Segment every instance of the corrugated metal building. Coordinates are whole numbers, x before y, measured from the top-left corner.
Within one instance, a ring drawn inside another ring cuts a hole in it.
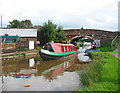
[[[1,32],[0,35],[3,35],[8,34],[10,37],[11,35],[16,36],[17,35],[21,37],[32,37],[36,38],[37,36],[37,29],[0,29]]]
[[[1,40],[1,43],[14,43],[17,41],[20,41],[20,37],[18,36],[0,36]],[[5,42],[3,42],[4,40],[5,39],[6,39]]]
[[[28,41],[29,43],[29,49],[33,49],[36,47],[33,47],[37,45],[37,29],[0,29],[0,33],[1,31],[0,36],[5,36],[3,35],[8,34],[8,36],[19,36],[21,41]]]

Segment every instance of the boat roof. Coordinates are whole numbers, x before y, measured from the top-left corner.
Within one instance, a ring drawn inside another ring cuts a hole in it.
[[[52,47],[55,53],[62,53],[61,45],[62,46],[75,46],[72,44],[67,44],[55,43],[49,43]]]
[[[59,44],[62,46],[75,46],[72,44]]]
[[[60,43],[50,43],[50,44],[52,47],[55,53],[62,53]]]

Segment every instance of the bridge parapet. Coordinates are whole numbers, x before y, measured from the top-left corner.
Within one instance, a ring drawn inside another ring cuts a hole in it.
[[[66,29],[68,30],[64,30],[65,34],[66,34],[67,40],[68,42],[72,40],[70,39],[74,39],[74,37],[78,37],[76,36],[83,37],[90,36],[91,37],[95,39],[93,40],[100,40],[101,46],[102,46],[106,43],[113,39],[117,34],[118,36],[118,32],[114,32],[102,30],[90,29]]]

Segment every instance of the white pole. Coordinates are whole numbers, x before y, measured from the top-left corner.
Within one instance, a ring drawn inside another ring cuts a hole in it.
[[[2,14],[1,16],[1,29],[2,27]]]

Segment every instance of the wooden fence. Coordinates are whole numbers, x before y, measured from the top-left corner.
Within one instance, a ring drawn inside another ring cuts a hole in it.
[[[2,48],[1,46],[2,52],[3,53],[8,53],[20,51],[25,51],[29,49],[28,45],[29,47],[28,43],[30,42],[26,41],[19,41],[21,42],[13,43],[2,43]]]

